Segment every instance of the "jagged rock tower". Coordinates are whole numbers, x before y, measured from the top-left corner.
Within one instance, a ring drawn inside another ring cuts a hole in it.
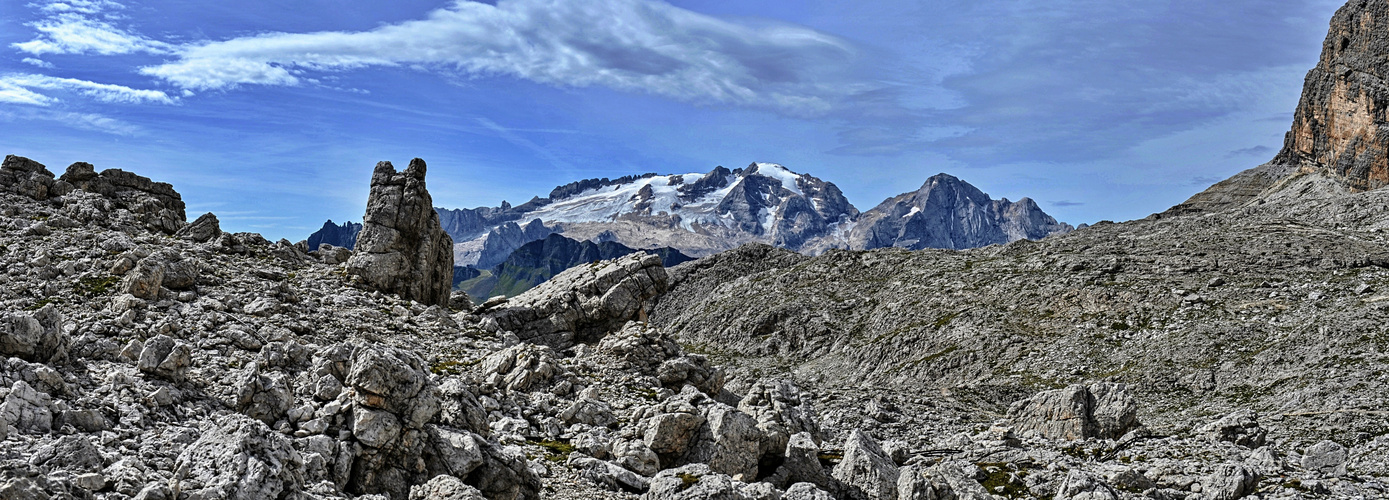
[[[1319,63],[1306,77],[1303,94],[1284,148],[1274,162],[1308,169],[1329,168],[1355,190],[1375,189],[1389,185],[1389,104],[1389,61],[1384,55],[1389,53],[1389,0],[1363,0],[1349,2],[1337,12],[1332,21]]]
[[[426,163],[417,157],[404,172],[397,172],[390,162],[384,161],[377,164],[374,172],[362,229],[348,263],[348,272],[357,283],[368,288],[398,294],[403,298],[431,305],[447,306],[451,289],[453,268],[452,239],[443,231],[425,184]]]

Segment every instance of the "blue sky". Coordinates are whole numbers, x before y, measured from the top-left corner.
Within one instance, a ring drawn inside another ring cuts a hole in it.
[[[1199,0],[863,0],[859,1],[599,0],[395,1],[330,0],[210,2],[167,0],[0,0],[0,153],[26,155],[60,172],[73,161],[129,170],[176,185],[192,215],[217,212],[225,229],[300,240],[327,220],[360,220],[371,169],[377,160],[427,159],[436,206],[473,207],[522,202],[572,180],[647,172],[684,173],[771,160],[836,183],[861,210],[912,189],[939,171],[958,176],[996,197],[1031,197],[1056,218],[1074,223],[1140,218],[1179,202],[1213,182],[1273,158],[1288,130],[1306,72],[1315,64],[1337,1]]]

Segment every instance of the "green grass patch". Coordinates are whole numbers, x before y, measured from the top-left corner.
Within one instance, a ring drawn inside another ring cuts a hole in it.
[[[678,491],[684,491],[700,481],[700,478],[691,474],[681,472],[676,474],[676,477],[681,478],[682,483]]]
[[[105,294],[121,281],[121,278],[117,276],[108,276],[104,277],[92,277],[80,279],[74,286],[74,290],[78,293],[87,296],[95,296]]]
[[[1028,472],[1024,469],[1012,471],[1007,463],[978,463],[977,465],[985,472],[985,476],[980,482],[989,493],[1002,496],[1010,499],[1027,498],[1031,496],[1026,486],[1021,480]]]
[[[567,461],[569,457],[575,450],[574,446],[567,442],[551,440],[542,440],[540,441],[528,441],[529,444],[535,445],[543,448],[547,450],[546,459],[552,462],[562,462]]]
[[[36,311],[50,304],[61,304],[63,299],[56,297],[46,297],[23,309],[27,311]]]

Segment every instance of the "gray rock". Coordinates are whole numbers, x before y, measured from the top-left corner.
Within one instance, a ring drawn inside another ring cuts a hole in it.
[[[1099,383],[1088,387],[1076,385],[1063,389],[1040,392],[1032,397],[1013,404],[1008,411],[1008,416],[1020,432],[1035,431],[1044,438],[1057,440],[1074,440],[1088,438],[1117,439],[1138,426],[1136,402],[1128,394],[1124,384]]]
[[[45,166],[27,158],[8,154],[0,166],[0,186],[7,191],[27,196],[35,200],[45,200],[49,198],[54,186],[54,174],[47,170]]]
[[[1315,444],[1307,448],[1303,454],[1301,464],[1303,468],[1325,476],[1341,476],[1346,474],[1346,463],[1348,455],[1346,448],[1336,442],[1327,440]]]
[[[63,331],[63,320],[61,315],[53,305],[49,304],[31,314],[27,313],[7,313],[0,317],[0,354],[18,357],[25,360],[38,363],[52,363],[67,360],[70,339]]]
[[[487,500],[479,490],[466,484],[458,478],[450,475],[438,475],[424,484],[412,487],[409,494],[409,500]]]
[[[192,498],[263,499],[288,497],[300,490],[303,483],[303,463],[300,455],[283,435],[269,429],[264,423],[239,414],[230,414],[216,418],[199,438],[178,455],[177,466],[184,475],[186,483],[199,485],[195,487],[186,487],[182,490]]]
[[[1114,489],[1094,476],[1081,470],[1071,470],[1058,488],[1055,500],[1117,500],[1121,497]]]
[[[950,175],[940,174],[932,177],[918,190],[889,199],[858,217],[848,237],[848,247],[856,249],[870,249],[896,247],[918,250],[928,248],[965,249],[1005,243],[1022,239],[1038,239],[1054,234],[1065,234],[1073,229],[1070,225],[1058,222],[1044,212],[1030,198],[1024,198],[1015,203],[1007,200],[994,200],[973,186]]]
[[[209,212],[201,216],[193,222],[176,232],[174,236],[202,243],[208,242],[220,237],[222,233],[219,222],[215,214]]]
[[[137,368],[142,372],[151,374],[173,381],[182,381],[186,376],[187,371],[192,362],[191,353],[192,349],[189,345],[165,335],[159,335],[146,341],[137,363]]]
[[[1236,464],[1221,464],[1216,466],[1212,474],[1201,479],[1202,492],[1206,497],[1215,500],[1236,500],[1254,494],[1257,490],[1259,479],[1257,474],[1244,466]]]
[[[663,470],[650,480],[649,489],[641,498],[645,500],[746,500],[747,496],[742,493],[742,484],[726,475],[714,472],[705,464],[691,464],[679,468]]]
[[[833,477],[845,485],[849,497],[857,499],[878,500],[893,500],[897,499],[898,482],[900,474],[899,468],[884,452],[873,438],[860,430],[855,429],[846,440],[843,459],[833,470]]]
[[[649,488],[649,480],[616,464],[593,458],[581,457],[576,457],[570,460],[569,465],[579,471],[580,476],[606,489],[613,491],[624,491],[632,493],[645,493]]]
[[[497,331],[512,331],[524,341],[546,344],[559,349],[569,348],[577,341],[596,340],[609,333],[618,330],[630,320],[642,319],[649,308],[649,302],[667,289],[667,277],[659,256],[639,253],[591,265],[574,267],[564,271],[547,282],[507,301],[506,307],[483,312],[486,325]]]
[[[813,439],[811,434],[807,432],[801,432],[791,436],[785,449],[784,460],[781,468],[785,470],[786,483],[808,483],[820,488],[830,489],[833,483],[819,460],[820,447]]]
[[[1258,448],[1265,444],[1267,431],[1260,426],[1257,420],[1258,414],[1250,410],[1240,410],[1226,415],[1200,429],[1201,434],[1213,440],[1230,442],[1250,448]]]
[[[29,384],[22,380],[14,382],[0,407],[0,414],[9,426],[22,433],[46,433],[52,430],[53,411],[51,407],[52,399],[48,394],[37,391]]]
[[[237,408],[241,413],[270,425],[283,418],[295,401],[294,394],[287,376],[279,373],[261,373],[257,366],[244,374],[237,383]]]
[[[686,452],[700,427],[706,421],[702,415],[682,412],[658,414],[644,426],[643,441],[648,448],[658,454],[675,455],[682,455]]]
[[[828,492],[820,488],[813,484],[804,482],[792,484],[782,495],[782,500],[834,500],[834,497]],[[929,500],[936,500],[934,497]],[[913,498],[912,500],[921,500]]]
[[[374,172],[364,221],[351,257],[347,262],[348,272],[360,284],[374,290],[398,294],[405,299],[432,305],[448,306],[452,283],[453,267],[452,240],[440,227],[438,215],[433,208],[432,200],[425,186],[426,163],[416,157],[404,172],[397,172],[390,162],[379,162]]]
[[[76,473],[87,473],[100,471],[103,465],[100,451],[86,436],[78,435],[67,435],[59,438],[55,441],[40,447],[29,460],[30,464],[37,467],[42,467],[50,471],[66,471]]]

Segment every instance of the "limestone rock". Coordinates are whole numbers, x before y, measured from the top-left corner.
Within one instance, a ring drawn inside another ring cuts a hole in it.
[[[1327,476],[1340,476],[1346,473],[1346,464],[1348,453],[1345,447],[1333,441],[1326,440],[1315,444],[1307,448],[1304,453],[1301,462],[1302,468]]]
[[[186,473],[186,483],[199,485],[183,490],[193,498],[266,499],[290,496],[302,487],[303,464],[301,456],[284,436],[268,428],[264,423],[239,414],[229,414],[217,418],[203,434],[177,457],[178,467]]]
[[[215,214],[210,212],[201,216],[193,222],[176,232],[174,236],[202,243],[208,242],[220,237],[222,233],[219,222]]]
[[[379,162],[372,177],[370,194],[362,228],[348,264],[348,272],[363,285],[371,289],[398,294],[403,298],[426,304],[448,306],[453,270],[452,239],[440,228],[438,215],[433,208],[432,200],[425,186],[426,163],[417,157],[404,172],[397,172],[390,162]]]
[[[691,464],[679,468],[663,470],[650,480],[649,491],[642,496],[642,500],[744,500],[748,497],[742,493],[743,484],[726,475],[712,471],[706,464]]]
[[[458,478],[450,475],[438,475],[424,484],[412,487],[409,494],[409,500],[487,500],[478,489],[466,484]]]
[[[1201,434],[1213,440],[1230,442],[1250,448],[1257,448],[1263,446],[1266,440],[1267,431],[1260,426],[1257,420],[1257,414],[1251,410],[1240,410],[1224,416],[1200,429]]]
[[[848,496],[856,499],[879,500],[895,500],[897,496],[898,482],[900,474],[899,468],[883,451],[873,438],[860,430],[855,429],[845,442],[843,460],[834,468],[833,477],[846,485]]]
[[[0,317],[0,354],[18,357],[25,360],[40,363],[51,363],[66,360],[71,340],[63,331],[63,317],[51,303],[32,313],[7,313]]]
[[[97,174],[91,164],[79,162],[69,166],[60,180],[84,191],[100,195],[113,202],[115,206],[130,211],[147,228],[169,234],[173,234],[186,225],[185,205],[180,196],[170,184],[152,181],[151,179],[118,169],[107,169]]]
[[[270,425],[283,418],[295,401],[294,394],[287,377],[280,373],[261,373],[258,367],[247,371],[238,382],[237,408],[241,413]]]
[[[1033,200],[1024,198],[1015,203],[1007,200],[994,200],[975,187],[951,175],[939,174],[927,180],[919,190],[889,199],[858,217],[848,237],[848,247],[862,250],[895,247],[917,250],[928,248],[965,249],[1005,243],[1022,239],[1038,239],[1054,234],[1065,234],[1073,229],[1070,225],[1058,222],[1041,210]]]
[[[616,464],[593,458],[581,457],[576,457],[569,462],[579,471],[582,477],[606,489],[614,491],[624,491],[632,493],[643,493],[649,489],[649,480]]]
[[[1018,431],[1035,431],[1047,439],[1062,440],[1074,440],[1088,438],[1117,439],[1138,426],[1136,404],[1123,384],[1100,383],[1089,386],[1074,385],[1067,388],[1041,392],[1028,399],[1014,403],[1007,411]]]
[[[51,408],[52,400],[48,394],[37,391],[29,384],[22,380],[14,382],[0,407],[0,416],[6,421],[8,426],[24,433],[48,433],[52,428],[53,412]]]
[[[1254,494],[1257,490],[1259,479],[1258,475],[1244,466],[1236,464],[1221,464],[1216,466],[1212,474],[1205,477],[1201,481],[1203,493],[1213,500],[1236,500]]]
[[[560,349],[567,348],[577,341],[599,338],[620,328],[630,320],[641,319],[649,308],[649,302],[666,290],[668,278],[658,256],[641,253],[603,262],[568,269],[541,285],[507,301],[506,307],[484,313],[485,319],[494,330],[514,332],[521,340],[546,344]]]
[[[192,361],[191,356],[191,346],[166,335],[159,335],[146,341],[137,363],[137,368],[142,372],[152,374],[173,381],[182,381]]]
[[[54,174],[47,170],[45,166],[27,158],[8,154],[0,166],[0,187],[7,191],[27,196],[36,200],[47,200],[54,185]]]
[[[1117,500],[1121,497],[1114,489],[1091,474],[1078,470],[1071,470],[1059,487],[1055,499],[1060,500]]]

